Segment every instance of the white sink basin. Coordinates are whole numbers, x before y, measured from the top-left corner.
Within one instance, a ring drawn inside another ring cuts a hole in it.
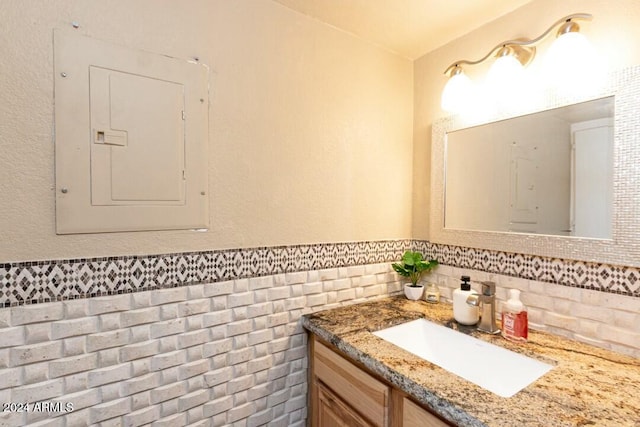
[[[510,397],[536,380],[549,371],[553,366],[472,337],[451,329],[423,319],[419,319],[376,332],[375,335],[401,348],[502,397]]]

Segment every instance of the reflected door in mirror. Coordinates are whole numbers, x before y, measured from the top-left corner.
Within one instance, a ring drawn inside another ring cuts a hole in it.
[[[601,119],[572,124],[572,134],[573,138],[572,149],[572,235],[581,237],[608,238],[612,235],[613,176],[613,125],[611,119]]]

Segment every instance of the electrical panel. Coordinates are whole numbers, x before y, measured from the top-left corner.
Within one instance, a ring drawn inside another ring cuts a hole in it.
[[[58,234],[174,229],[199,229],[208,227],[207,151],[208,141],[208,69],[199,63],[136,50],[73,34],[54,32],[56,156],[56,229]]]

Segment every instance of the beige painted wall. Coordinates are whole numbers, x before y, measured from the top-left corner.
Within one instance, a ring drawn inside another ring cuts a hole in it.
[[[191,0],[185,3],[169,0],[1,0],[0,5],[0,100],[0,201],[0,262],[10,261],[173,252],[308,243],[411,238],[413,63],[268,0]],[[70,27],[72,20],[80,23],[79,33],[129,47],[185,58],[197,57],[211,68],[211,91],[209,171],[211,226],[209,232],[172,231],[56,236],[54,215],[53,68],[52,29]]]
[[[446,82],[444,71],[451,64],[460,59],[476,60],[481,58],[493,47],[503,41],[520,37],[533,38],[539,36],[556,20],[573,13],[591,13],[595,18],[590,22],[581,23],[582,29],[594,46],[607,60],[611,71],[640,63],[640,0],[535,0],[521,8],[482,27],[414,61],[414,159],[413,238],[429,240],[430,154],[432,123],[447,114],[440,109],[440,95]],[[473,67],[466,68],[466,73],[473,79],[483,80],[491,61]],[[539,47],[538,55],[542,56],[553,40],[550,36]],[[535,73],[541,61],[534,61],[530,66]]]

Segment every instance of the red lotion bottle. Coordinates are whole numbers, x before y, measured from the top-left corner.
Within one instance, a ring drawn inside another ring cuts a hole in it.
[[[509,290],[509,298],[503,309],[502,316],[502,336],[507,339],[519,342],[526,342],[528,337],[528,317],[526,309],[520,299],[520,291],[515,289]]]

